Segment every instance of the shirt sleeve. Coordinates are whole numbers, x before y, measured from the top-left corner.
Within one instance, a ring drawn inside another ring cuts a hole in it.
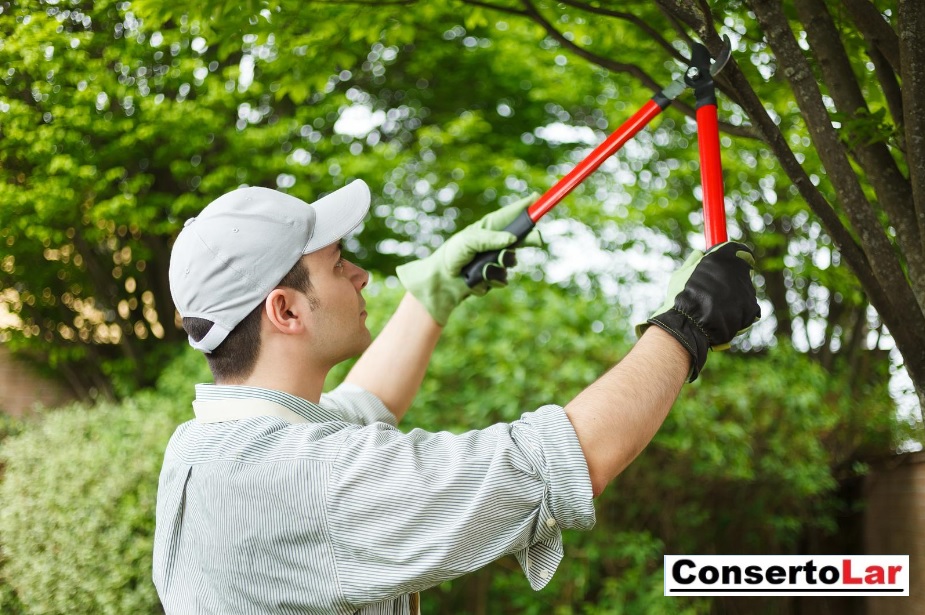
[[[384,404],[378,397],[355,384],[349,383],[343,383],[329,392],[321,395],[320,405],[325,408],[337,410],[346,422],[362,425],[370,425],[380,422],[393,426],[397,425],[396,417]]]
[[[335,461],[327,497],[328,520],[341,588],[348,602],[361,605],[424,589],[475,570],[507,554],[515,553],[533,589],[540,589],[547,584],[563,556],[561,529],[590,529],[595,521],[591,483],[578,439],[562,407],[546,405],[514,422],[459,435],[414,430],[406,434],[382,424],[355,430],[341,448]]]

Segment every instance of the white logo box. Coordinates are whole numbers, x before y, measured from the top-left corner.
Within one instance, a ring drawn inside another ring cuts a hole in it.
[[[664,559],[665,596],[823,596],[909,596],[909,555],[903,555],[674,555],[666,555]]]

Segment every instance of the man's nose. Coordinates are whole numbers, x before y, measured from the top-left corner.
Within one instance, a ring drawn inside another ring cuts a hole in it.
[[[354,264],[350,263],[350,265],[354,270],[351,274],[351,278],[358,290],[362,290],[368,284],[370,276],[366,270]]]

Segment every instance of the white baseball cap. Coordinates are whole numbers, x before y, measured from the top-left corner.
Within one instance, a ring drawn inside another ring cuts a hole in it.
[[[355,229],[362,221],[369,210],[370,192],[364,181],[357,180],[310,204],[297,198],[272,189],[253,187],[237,189],[214,200],[196,217],[187,220],[172,249],[169,270],[170,291],[180,315],[208,320],[214,325],[202,340],[188,339],[193,347],[205,353],[211,353],[245,317],[266,298],[302,256],[329,246]]]

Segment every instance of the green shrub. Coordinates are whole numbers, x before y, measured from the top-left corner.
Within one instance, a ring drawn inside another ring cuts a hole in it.
[[[114,614],[161,612],[151,579],[151,560],[157,480],[166,443],[177,424],[191,417],[192,378],[208,376],[195,363],[203,358],[189,352],[162,375],[159,394],[145,392],[123,402],[91,406],[76,405],[46,412],[16,437],[7,439],[0,450],[0,465],[6,465],[6,473],[0,486],[0,541],[3,560],[0,572],[0,612],[8,613],[19,599],[25,613]],[[4,597],[2,580],[9,584]]]
[[[150,395],[118,404],[103,404],[92,408],[77,406],[48,413],[35,428],[8,442],[2,453],[7,469],[0,491],[0,498],[5,504],[0,514],[0,532],[6,560],[3,571],[29,613],[91,613],[110,614],[154,612],[156,601],[150,581],[150,558],[158,459],[148,451],[162,447],[173,426],[169,418]]]
[[[4,575],[4,559],[2,543],[0,541],[0,613],[7,615],[19,615],[22,611],[22,606],[12,588],[8,583]],[[2,450],[6,439],[19,433],[24,429],[24,423],[19,419],[6,414],[0,411],[0,480],[2,480],[4,469],[2,458]]]
[[[6,414],[0,408],[0,445],[1,447],[4,440],[21,432],[24,428],[24,423],[22,419]]]

